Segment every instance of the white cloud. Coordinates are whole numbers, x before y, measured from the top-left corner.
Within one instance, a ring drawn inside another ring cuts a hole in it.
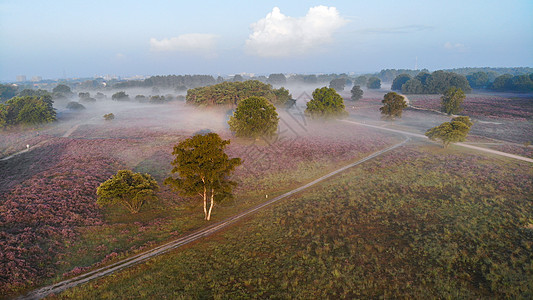
[[[329,44],[333,41],[332,35],[337,30],[347,23],[348,21],[341,17],[335,7],[318,6],[311,7],[305,17],[295,18],[282,14],[278,7],[274,7],[272,11],[264,18],[251,25],[252,32],[246,42],[246,51],[251,54],[263,57],[285,57],[305,54],[309,52],[319,50],[321,46]]]
[[[447,42],[444,44],[444,48],[449,49],[447,50],[462,52],[466,50],[466,48],[464,44],[459,43],[455,43]]]
[[[185,34],[167,39],[158,40],[154,38],[150,38],[150,49],[154,52],[187,52],[210,57],[216,56],[216,42],[217,36],[210,34]]]

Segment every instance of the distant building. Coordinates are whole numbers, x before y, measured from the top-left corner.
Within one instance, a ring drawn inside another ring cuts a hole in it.
[[[38,82],[42,81],[42,77],[40,76],[33,76],[31,81],[34,82]]]
[[[24,75],[20,75],[16,76],[16,81],[19,82],[25,82],[26,80],[26,76]]]

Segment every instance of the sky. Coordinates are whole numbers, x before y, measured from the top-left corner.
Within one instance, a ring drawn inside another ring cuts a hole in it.
[[[49,79],[99,76],[109,74],[125,77],[139,75],[194,74],[225,75],[243,73],[263,74],[278,73],[367,73],[389,68],[426,68],[430,70],[463,67],[502,67],[533,66],[533,0],[494,1],[490,0],[410,1],[361,1],[357,0],[335,1],[172,1],[154,0],[149,1],[77,0],[0,0],[0,81],[15,81],[17,75],[38,76]]]

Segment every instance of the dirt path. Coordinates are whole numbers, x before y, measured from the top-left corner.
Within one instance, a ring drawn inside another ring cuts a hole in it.
[[[523,161],[533,163],[533,159],[521,156],[499,151],[475,146],[464,143],[457,143],[453,144],[459,146],[476,150],[484,152],[498,155]],[[341,121],[354,124],[388,131],[406,135],[425,139],[429,139],[425,135],[408,132],[400,130],[392,129],[381,126],[379,126],[348,120],[341,120]]]
[[[411,139],[407,137],[404,141],[374,153],[358,161],[345,166],[319,178],[309,183],[281,195],[227,219],[204,228],[170,242],[120,261],[67,280],[62,281],[55,284],[38,289],[16,299],[40,299],[52,294],[56,294],[65,290],[98,278],[112,274],[117,271],[136,265],[156,256],[163,254],[171,250],[215,233],[220,230],[270,205],[306,189],[316,184],[340,173],[348,169],[379,156],[403,145]]]

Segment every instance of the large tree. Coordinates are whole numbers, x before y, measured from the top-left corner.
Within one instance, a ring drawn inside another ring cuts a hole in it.
[[[155,193],[159,188],[157,182],[148,174],[135,173],[130,170],[119,170],[116,175],[114,175],[108,180],[101,184],[97,189],[97,194],[98,196],[97,203],[102,206],[117,204],[124,206],[130,213],[137,214],[146,201],[157,199]]]
[[[56,113],[53,107],[53,102],[50,95],[46,95],[41,97],[34,96],[14,97],[7,101],[4,108],[5,114],[4,118],[6,125],[15,125],[22,124],[35,125],[43,123],[52,122],[56,120]]]
[[[266,99],[262,97],[251,97],[240,101],[234,113],[230,118],[228,122],[231,131],[232,131],[238,136],[243,137],[256,138],[261,136],[270,137],[276,134],[279,118],[275,107]]]
[[[383,105],[380,109],[381,113],[385,118],[389,119],[393,119],[396,117],[401,118],[403,109],[407,107],[407,104],[404,97],[394,92],[388,92],[384,97],[382,101]]]
[[[351,90],[351,100],[353,101],[357,101],[361,99],[364,93],[362,89],[361,89],[359,85],[354,85]]]
[[[307,103],[307,107],[304,113],[313,118],[336,118],[345,116],[348,114],[345,108],[344,102],[342,97],[332,88],[323,87],[321,88],[317,88],[312,94],[313,98]]]
[[[186,103],[198,106],[214,106],[219,105],[232,106],[236,107],[241,100],[254,96],[265,98],[275,105],[284,105],[292,97],[287,89],[282,88],[274,90],[270,84],[266,84],[257,80],[249,80],[242,82],[231,82],[229,81],[209,86],[191,89],[187,90]]]
[[[441,98],[441,111],[446,113],[449,115],[458,113],[462,111],[462,107],[461,106],[463,102],[466,97],[465,94],[461,88],[450,87],[444,94]]]
[[[204,135],[198,134],[181,142],[175,146],[172,154],[176,156],[171,164],[174,166],[171,172],[178,174],[178,178],[168,177],[164,183],[170,185],[179,192],[186,196],[200,196],[203,200],[204,215],[206,220],[210,220],[213,207],[215,202],[219,202],[232,197],[232,192],[236,184],[228,178],[237,166],[241,164],[240,158],[229,158],[223,149],[231,142],[228,140],[222,140],[218,134],[214,133],[209,133]]]
[[[470,130],[470,128],[473,124],[470,120],[470,118],[465,116],[462,116],[454,118],[449,122],[445,122],[440,125],[430,129],[426,131],[425,135],[431,140],[441,140],[445,148],[451,143],[457,142],[461,142],[465,140]]]

